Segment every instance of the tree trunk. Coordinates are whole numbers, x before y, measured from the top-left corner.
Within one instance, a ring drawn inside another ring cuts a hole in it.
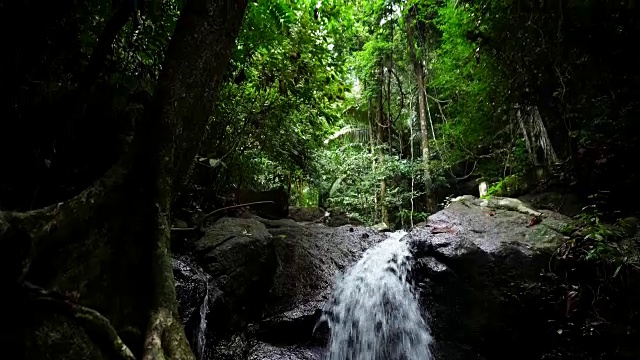
[[[369,124],[369,136],[370,148],[372,163],[372,174],[376,175],[376,165],[375,146],[376,138],[373,134],[377,134],[377,127],[375,117],[371,116],[372,102],[369,98],[368,105],[368,111],[367,115]],[[374,187],[373,192],[373,199],[374,201],[373,214],[372,218],[374,223],[377,223],[378,217],[378,191]]]
[[[385,134],[385,121],[383,101],[384,75],[384,68],[382,64],[379,69],[378,80],[378,86],[377,109],[376,118],[378,133],[379,157],[379,164],[382,169],[384,166],[384,154]],[[380,197],[381,221],[388,225],[388,211],[385,198],[386,192],[386,181],[383,175],[380,185]]]
[[[15,290],[14,305],[21,321],[7,325],[13,329],[23,358],[77,359],[100,358],[193,359],[178,314],[169,244],[170,236],[169,212],[173,201],[188,177],[211,111],[217,90],[234,46],[247,1],[225,1],[199,0],[186,3],[169,46],[152,105],[136,128],[135,136],[126,154],[104,176],[83,192],[68,201],[30,212],[0,214],[0,237],[14,260],[4,263],[0,273],[1,285]]]
[[[406,21],[406,27],[409,57],[414,69],[415,76],[418,87],[418,103],[421,134],[421,146],[424,171],[424,180],[426,205],[427,211],[432,212],[436,210],[431,191],[432,186],[431,181],[429,163],[429,154],[428,133],[427,116],[426,112],[427,108],[426,94],[424,80],[424,70],[421,62],[416,55],[414,40],[413,17],[408,13]]]

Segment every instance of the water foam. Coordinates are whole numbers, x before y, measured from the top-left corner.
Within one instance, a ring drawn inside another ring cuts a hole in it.
[[[199,310],[200,320],[197,333],[196,344],[198,356],[198,360],[205,360],[206,343],[207,323],[207,316],[209,312],[209,305],[210,285],[208,280],[206,276],[203,276],[206,286],[206,291],[205,296]]]
[[[388,238],[365,252],[359,261],[337,280],[332,297],[326,304],[320,321],[327,321],[330,329],[330,337],[327,355],[327,360],[432,360],[430,346],[432,339],[429,329],[421,314],[417,299],[408,280],[411,268],[411,255],[408,243],[402,239],[407,232],[400,231],[391,234]]]

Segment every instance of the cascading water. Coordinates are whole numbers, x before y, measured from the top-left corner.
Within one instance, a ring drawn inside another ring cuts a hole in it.
[[[327,360],[432,360],[430,345],[432,341],[428,326],[422,317],[417,299],[408,280],[411,264],[411,256],[408,243],[402,239],[407,232],[401,231],[390,234],[388,239],[367,250],[359,261],[342,276],[338,279],[331,299],[325,306],[321,321],[327,321],[330,329],[330,335]]]
[[[209,305],[210,285],[207,276],[203,276],[206,286],[205,296],[202,303],[200,307],[199,316],[200,314],[200,320],[198,328],[196,341],[198,360],[205,360],[206,341],[207,317],[209,310]]]

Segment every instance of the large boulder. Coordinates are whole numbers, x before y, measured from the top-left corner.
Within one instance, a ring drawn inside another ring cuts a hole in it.
[[[542,210],[541,222],[533,221],[536,217],[528,214],[531,209],[517,207],[501,208],[498,201],[489,202],[467,196],[464,201],[455,201],[447,208],[431,216],[425,225],[415,228],[410,234],[415,250],[414,279],[420,294],[421,303],[435,339],[435,351],[438,359],[499,359],[503,358],[542,359],[580,358],[585,352],[556,351],[560,343],[569,335],[563,332],[564,319],[572,310],[572,289],[551,270],[552,259],[566,238],[563,232],[570,227],[571,219],[553,212]]]
[[[274,277],[273,284],[267,302],[264,319],[251,329],[252,335],[257,341],[247,349],[253,359],[320,359],[326,339],[326,328],[315,329],[321,314],[321,309],[329,297],[337,275],[357,261],[368,248],[385,239],[385,235],[368,228],[347,226],[332,228],[319,225],[295,226],[271,223],[269,230],[273,237],[280,266]]]
[[[193,251],[197,262],[211,278],[209,302],[208,330],[213,338],[226,334],[235,329],[240,329],[250,322],[261,319],[266,303],[259,300],[268,297],[274,277],[278,267],[278,262],[272,237],[263,224],[254,219],[222,218],[205,230],[205,235],[195,243]]]
[[[206,229],[205,235],[190,249],[193,255],[174,258],[174,268],[181,315],[194,348],[198,330],[193,327],[200,322],[200,305],[204,299],[205,283],[197,270],[199,265],[210,276],[207,323],[207,344],[218,344],[203,358],[208,359],[266,358],[294,358],[294,354],[321,353],[323,337],[314,337],[314,328],[320,316],[320,310],[330,294],[336,275],[359,259],[365,250],[384,239],[385,235],[368,228],[345,226],[332,228],[316,224],[302,225],[290,219],[272,220],[254,217],[250,218],[222,218]]]

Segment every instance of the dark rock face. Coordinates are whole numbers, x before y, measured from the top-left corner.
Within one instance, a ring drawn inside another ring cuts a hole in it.
[[[268,296],[278,264],[274,243],[272,237],[263,224],[253,219],[222,218],[212,226],[206,229],[205,235],[195,243],[195,252],[197,261],[212,278],[212,304],[209,330],[216,334],[225,333],[231,330],[245,326],[249,322],[259,320],[264,310],[265,304],[262,300]]]
[[[191,344],[195,344],[197,336],[200,319],[199,310],[205,298],[207,286],[207,282],[211,278],[190,259],[185,256],[174,256],[173,261],[173,271],[178,299],[179,311],[185,330],[187,337]]]
[[[326,225],[330,227],[337,227],[345,225],[354,225],[359,226],[364,224],[357,219],[349,217],[347,213],[343,211],[337,210],[330,210],[328,219],[326,221]]]
[[[562,298],[563,290],[553,284],[551,276],[544,274],[553,253],[560,244],[563,236],[558,230],[571,220],[555,213],[546,212],[543,220],[539,225],[529,226],[530,216],[513,211],[486,208],[469,203],[454,202],[446,209],[431,216],[425,226],[416,228],[410,233],[415,250],[414,278],[421,295],[421,301],[436,341],[435,351],[439,359],[497,359],[502,358],[539,359],[550,345],[548,316],[554,309],[545,308],[545,299],[552,297]]]
[[[196,242],[191,260],[182,257],[174,257],[174,273],[182,318],[190,340],[194,338],[200,318],[199,309],[204,297],[206,283],[198,271],[194,261],[210,276],[210,288],[207,343],[218,345],[206,358],[213,359],[295,359],[292,354],[322,353],[322,330],[316,332],[320,337],[313,338],[313,330],[320,316],[320,309],[329,296],[335,277],[339,272],[358,260],[363,252],[386,237],[370,229],[346,226],[334,228],[314,224],[303,226],[291,219],[269,220],[255,217],[250,219],[223,218],[207,229],[204,237]]]
[[[336,275],[341,271],[358,260],[363,252],[374,244],[386,237],[370,229],[346,226],[335,228],[330,228],[321,226],[297,227],[286,226],[278,228],[268,229],[274,238],[274,242],[280,265],[275,275],[273,286],[270,293],[267,310],[267,316],[284,313],[290,311],[299,311],[304,315],[308,315],[320,307],[328,297]]]

